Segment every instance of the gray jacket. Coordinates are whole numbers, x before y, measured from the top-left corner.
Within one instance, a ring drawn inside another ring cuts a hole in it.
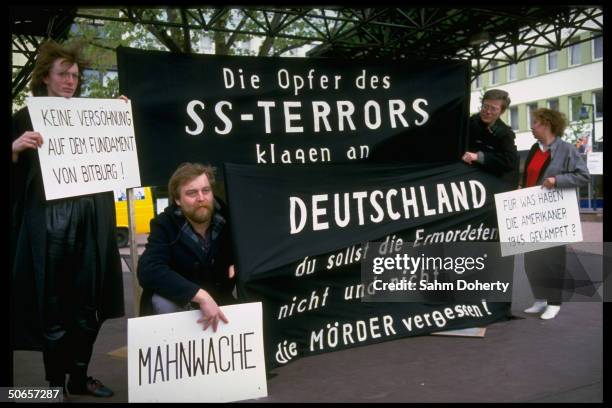
[[[571,144],[564,141],[557,136],[554,141],[550,146],[551,153],[550,157],[545,163],[538,177],[537,183],[541,184],[544,179],[555,176],[557,188],[577,187],[587,185],[590,179],[590,175],[585,162],[576,148]],[[531,160],[537,149],[540,149],[537,142],[531,148],[526,159],[523,173],[522,184],[525,187],[527,174],[526,170]]]

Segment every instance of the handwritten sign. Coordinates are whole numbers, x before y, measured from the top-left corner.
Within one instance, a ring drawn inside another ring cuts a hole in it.
[[[129,402],[230,402],[267,396],[262,321],[262,305],[258,302],[221,307],[230,324],[220,323],[215,333],[210,326],[205,332],[197,321],[201,316],[200,310],[128,319],[128,386]]]
[[[131,102],[112,99],[62,98],[56,97],[31,97],[26,101],[34,130],[42,134],[43,144],[38,150],[46,198],[48,200],[134,187],[141,185],[132,115]]]
[[[559,189],[547,189],[540,186],[532,187],[503,193],[495,194],[495,198],[502,256],[510,255],[582,241],[582,232],[578,207],[576,192],[575,188]]]

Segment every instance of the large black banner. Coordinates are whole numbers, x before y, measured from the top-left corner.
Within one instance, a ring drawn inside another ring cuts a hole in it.
[[[225,162],[252,164],[319,164],[381,159],[408,162],[452,161],[458,159],[463,151],[468,113],[469,63],[454,61],[366,61],[352,60],[193,55],[119,48],[117,54],[121,92],[131,98],[142,185],[164,185],[179,163],[185,161],[209,162],[220,167]]]
[[[508,188],[503,181],[461,163],[446,165],[411,165],[397,166],[364,164],[278,167],[226,164],[226,184],[237,256],[239,294],[243,299],[263,301],[266,351],[270,368],[302,356],[448,329],[481,326],[506,317],[510,303],[490,302],[476,298],[448,303],[367,302],[363,299],[369,289],[361,279],[360,264],[373,255],[371,241],[381,241],[388,247],[396,247],[399,241],[425,247],[433,243],[472,242],[496,242],[498,238],[493,195]],[[507,271],[511,283],[512,258],[499,258],[499,247],[489,253],[488,266],[496,257],[494,269]]]

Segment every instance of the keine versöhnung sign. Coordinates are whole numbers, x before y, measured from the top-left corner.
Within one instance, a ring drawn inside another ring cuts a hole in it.
[[[49,200],[141,186],[132,114],[131,102],[115,99],[63,98],[56,97],[31,97],[26,101],[34,130],[42,134],[43,144],[38,150],[46,198]]]

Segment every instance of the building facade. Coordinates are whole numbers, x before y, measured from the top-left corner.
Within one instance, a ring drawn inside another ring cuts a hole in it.
[[[569,124],[564,136],[565,140],[578,145],[583,137],[588,144],[583,148],[587,152],[602,152],[605,132],[603,113],[603,36],[579,43],[571,44],[565,48],[511,65],[495,69],[480,75],[471,84],[470,113],[478,112],[482,95],[487,89],[496,88],[506,90],[509,94],[512,102],[510,107],[502,116],[502,120],[513,128],[516,135],[516,144],[523,162],[528,150],[535,141],[530,129],[531,117],[530,113],[536,108],[548,108],[557,110],[565,114]],[[603,202],[603,175],[594,175],[590,188],[581,188],[581,208],[586,209],[602,208]],[[591,34],[583,32],[580,39],[588,39]]]

